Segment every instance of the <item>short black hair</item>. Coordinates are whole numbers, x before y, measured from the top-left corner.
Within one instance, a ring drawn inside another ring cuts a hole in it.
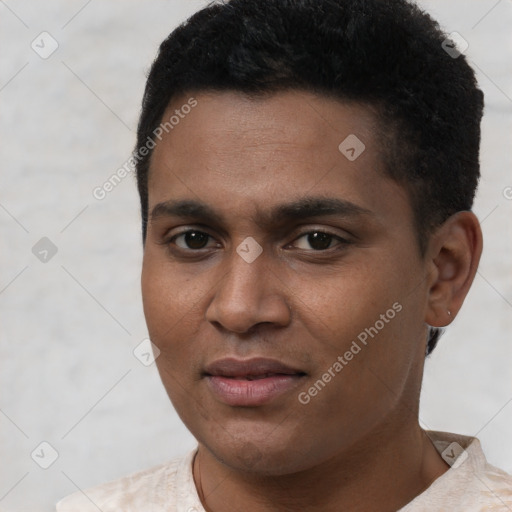
[[[483,93],[477,86],[475,75],[464,55],[445,51],[448,37],[430,16],[413,3],[405,0],[224,0],[211,2],[175,29],[163,42],[148,74],[137,131],[137,148],[144,146],[162,121],[163,114],[173,98],[194,91],[237,91],[256,96],[267,95],[290,89],[302,90],[333,97],[341,101],[366,104],[377,113],[379,128],[375,138],[379,142],[386,174],[407,189],[413,209],[420,253],[424,255],[429,234],[455,212],[471,209],[479,179],[480,123],[483,111]],[[143,245],[146,239],[148,211],[148,175],[152,151],[136,155],[136,175],[141,204]],[[438,329],[430,328],[426,354],[431,354],[442,332]]]

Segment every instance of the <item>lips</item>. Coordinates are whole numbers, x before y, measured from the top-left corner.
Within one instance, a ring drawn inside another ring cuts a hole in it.
[[[207,382],[210,390],[219,401],[232,406],[259,406],[268,403],[294,388],[298,385],[306,373],[299,369],[285,364],[277,360],[262,358],[255,358],[247,360],[240,360],[232,358],[224,358],[216,361],[206,366],[203,375]]]
[[[230,378],[239,379],[244,378],[249,381],[253,380],[257,380],[274,376],[281,375],[283,374],[269,373],[264,373],[266,374],[258,375],[248,375],[242,376],[244,375],[233,377],[227,377]]]
[[[204,374],[211,376],[219,376],[235,378],[247,378],[251,380],[258,378],[264,378],[264,376],[306,374],[299,369],[294,368],[276,360],[263,358],[254,358],[247,360],[239,360],[232,358],[224,358],[216,361],[206,366]]]

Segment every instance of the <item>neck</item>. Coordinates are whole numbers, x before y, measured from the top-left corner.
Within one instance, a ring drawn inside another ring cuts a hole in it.
[[[231,510],[243,510],[247,512],[277,512],[300,509],[305,512],[332,512],[347,509],[354,512],[395,511],[404,506],[422,492],[449,468],[439,455],[429,439],[416,421],[413,425],[406,425],[397,432],[396,426],[388,432],[373,433],[360,441],[347,452],[335,454],[321,465],[289,475],[273,476],[242,473],[221,463],[200,443],[194,466],[194,480],[205,509],[209,512],[223,512]]]

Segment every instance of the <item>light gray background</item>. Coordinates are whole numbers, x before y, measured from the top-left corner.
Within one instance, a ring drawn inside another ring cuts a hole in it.
[[[133,176],[129,176],[101,201],[94,198],[91,192],[127,161],[134,144],[136,124],[146,73],[160,43],[176,25],[204,5],[205,1],[26,1],[0,0],[1,58],[0,64],[1,148],[0,226],[2,231],[0,270],[1,339],[0,416],[0,509],[8,511],[52,510],[58,497],[160,463],[193,447],[196,443],[176,415],[161,384],[155,366],[145,367],[131,352],[147,335],[142,309],[139,280],[142,255],[138,199]],[[510,140],[512,100],[512,77],[510,72],[512,5],[511,0],[431,0],[420,2],[448,32],[457,31],[470,43],[466,53],[476,68],[486,99],[481,161],[483,175],[475,208],[483,227],[485,246],[479,272],[464,307],[426,365],[420,417],[425,428],[478,435],[490,462],[512,473],[512,343],[512,277],[511,273],[512,229],[512,188]],[[44,440],[58,450],[59,458],[47,470],[39,467],[30,454]],[[48,59],[42,59],[30,46],[43,30],[49,32],[60,46]],[[47,237],[59,248],[57,254],[44,264],[31,251],[40,238]]]

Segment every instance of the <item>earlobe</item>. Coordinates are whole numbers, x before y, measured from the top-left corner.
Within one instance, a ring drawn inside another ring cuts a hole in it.
[[[471,211],[463,211],[453,215],[443,223],[433,235],[430,242],[428,256],[433,267],[433,278],[429,284],[425,322],[432,327],[444,327],[451,323],[462,305],[470,288],[477,270],[482,250],[483,242],[479,221]]]

